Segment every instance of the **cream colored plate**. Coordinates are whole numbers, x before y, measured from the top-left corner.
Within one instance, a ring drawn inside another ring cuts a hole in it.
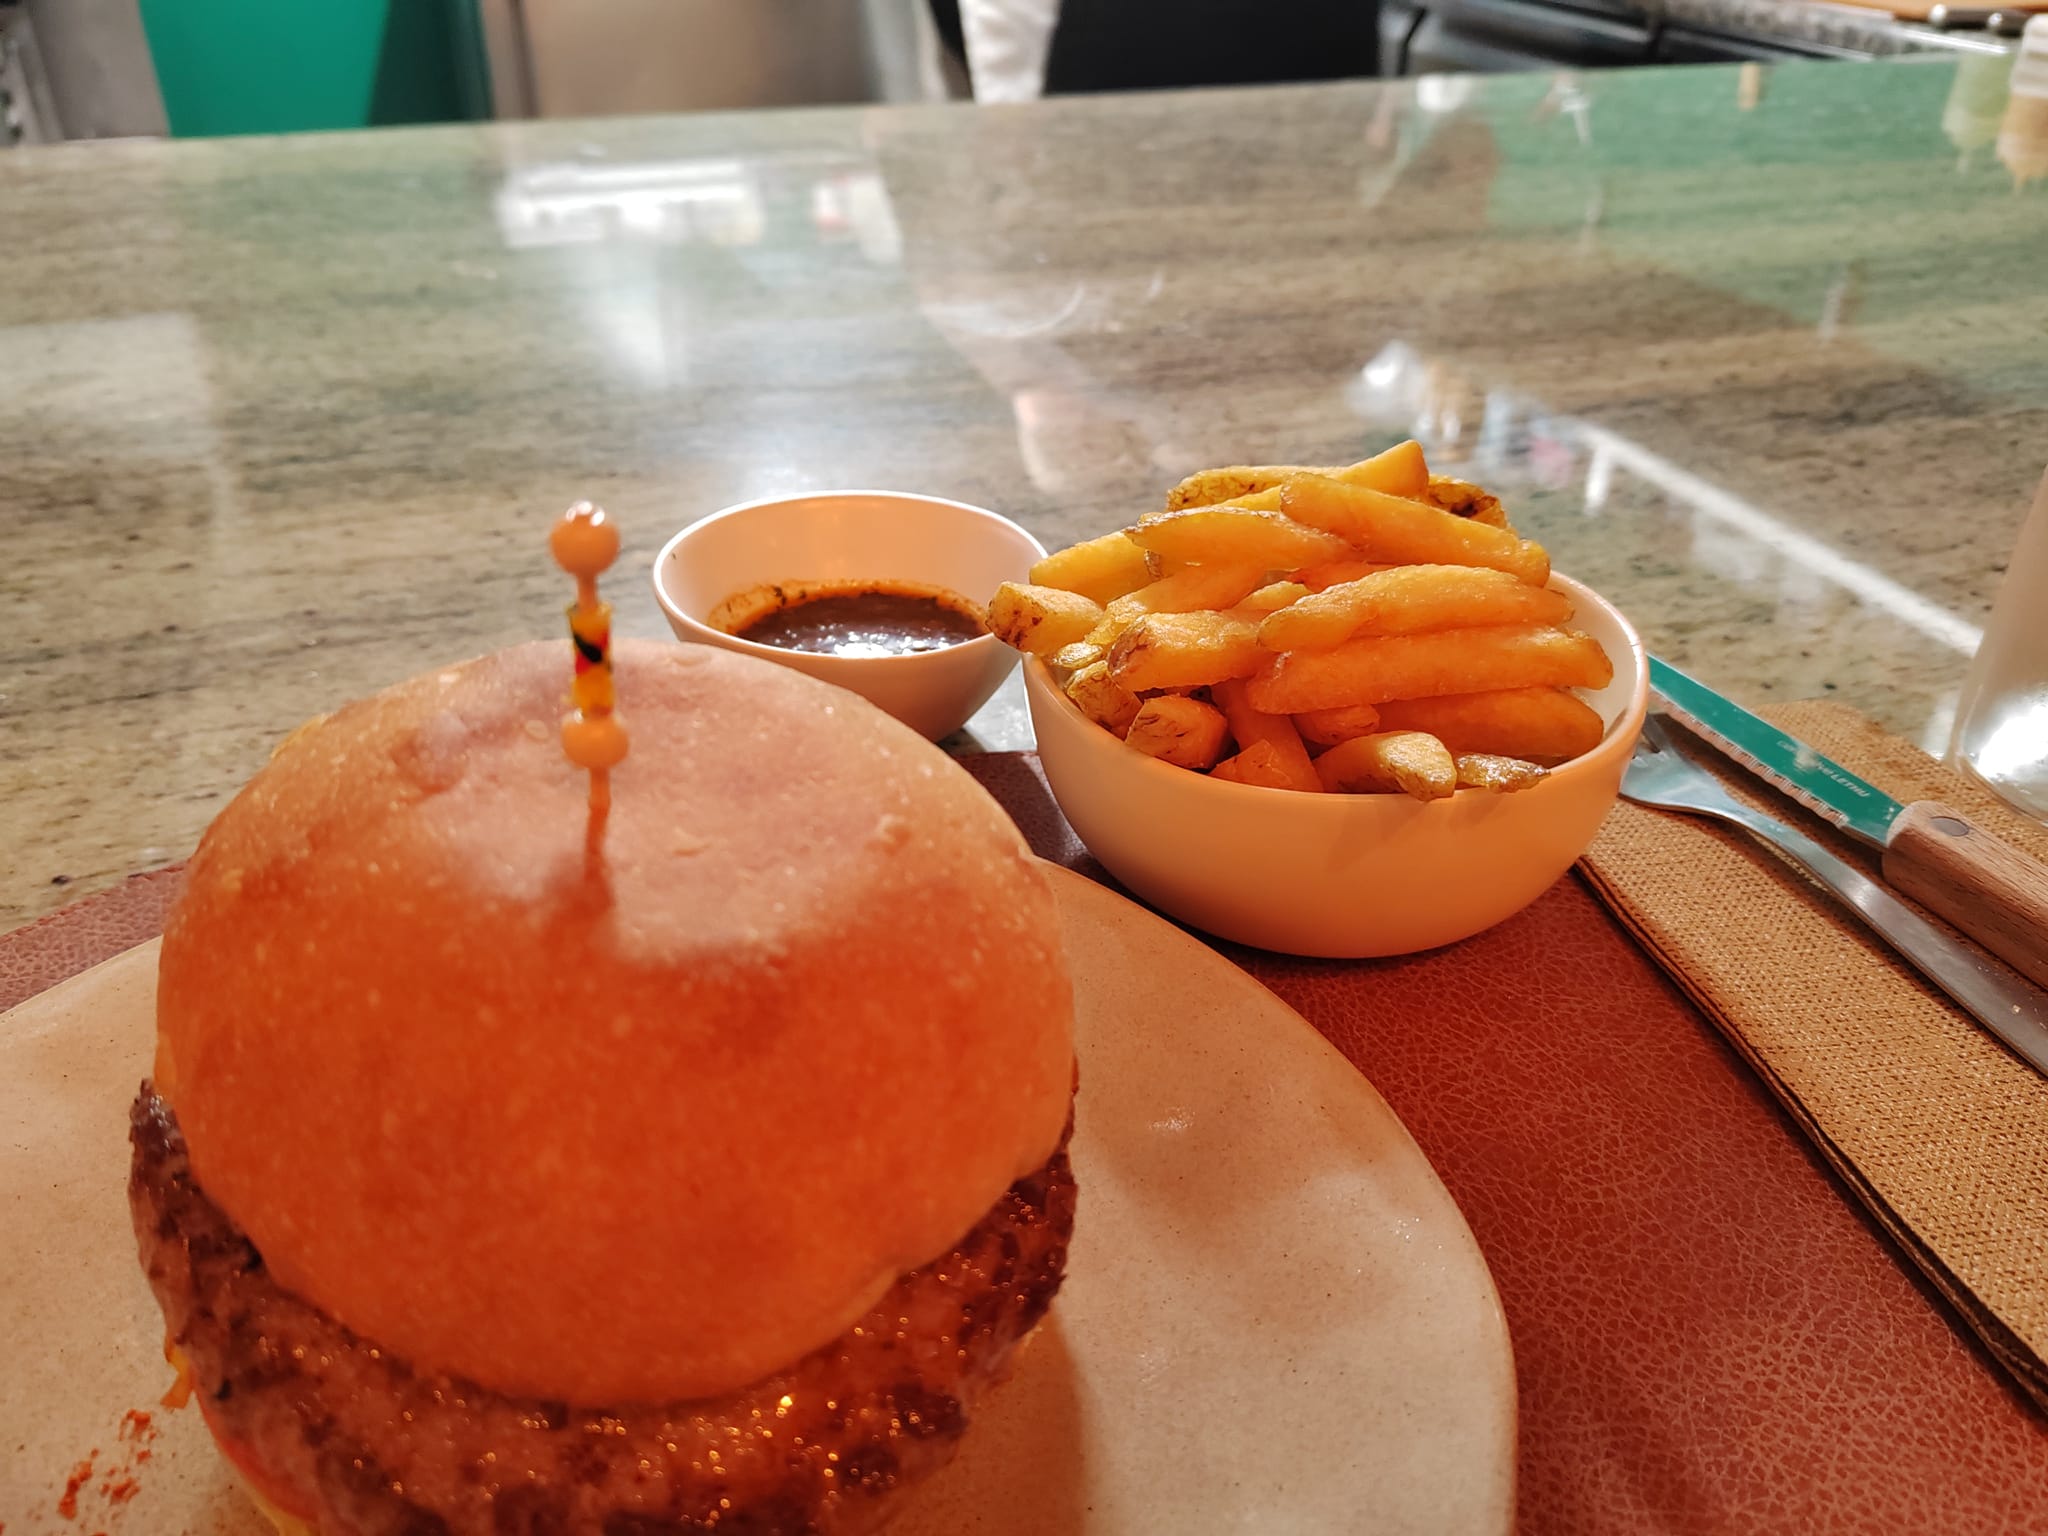
[[[1510,1527],[1515,1409],[1512,1367],[1500,1305],[1471,1234],[1416,1146],[1376,1092],[1296,1014],[1207,947],[1089,881],[1054,870],[1078,994],[1082,1089],[1073,1157],[1082,1198],[1068,1281],[1052,1315],[969,1436],[960,1459],[925,1489],[890,1536],[1093,1533],[1504,1532]],[[156,1415],[161,1430],[132,1501],[116,1506],[101,1490],[105,1469],[133,1464],[117,1433],[124,1409],[150,1407],[169,1379],[159,1354],[160,1322],[137,1267],[125,1202],[127,1108],[150,1057],[156,947],[152,942],[51,990],[0,1019],[0,1342],[0,1526],[11,1536],[53,1531],[249,1536],[268,1533],[231,1485],[194,1412]],[[100,1472],[81,1490],[76,1527],[53,1513],[69,1468],[96,1448]]]

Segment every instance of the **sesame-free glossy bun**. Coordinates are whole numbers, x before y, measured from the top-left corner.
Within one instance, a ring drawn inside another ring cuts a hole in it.
[[[902,1273],[947,1250],[1059,1143],[1072,1089],[1071,1000],[1050,888],[1002,811],[946,756],[857,697],[778,666],[708,648],[622,642],[616,653],[620,710],[632,737],[600,843],[588,842],[587,782],[557,743],[570,666],[566,644],[531,644],[421,676],[301,730],[204,835],[162,942],[157,1085],[177,1109],[198,1183],[254,1242],[280,1283],[405,1360],[505,1391],[587,1404],[667,1401],[735,1390],[838,1336]]]

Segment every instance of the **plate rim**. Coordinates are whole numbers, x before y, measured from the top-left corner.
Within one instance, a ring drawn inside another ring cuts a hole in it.
[[[1208,943],[1129,896],[1079,872],[1033,854],[1033,860],[1047,872],[1061,904],[1072,898],[1084,908],[1092,902],[1126,909],[1149,928],[1165,931],[1159,937],[1205,966],[1219,966],[1260,997],[1263,1004],[1285,1015],[1305,1039],[1302,1049],[1340,1066],[1343,1074],[1381,1112],[1416,1169],[1449,1214],[1454,1237],[1469,1267],[1477,1270],[1480,1303],[1498,1332],[1499,1350],[1488,1352],[1501,1376],[1499,1397],[1503,1405],[1496,1456],[1506,1478],[1502,1532],[1513,1530],[1519,1505],[1520,1382],[1507,1315],[1489,1263],[1461,1207],[1407,1126],[1369,1077],[1298,1011],[1256,977]],[[1328,964],[1357,964],[1361,962],[1332,960]],[[1077,976],[1076,991],[1087,983]]]
[[[1299,1050],[1337,1068],[1392,1131],[1405,1174],[1420,1180],[1450,1219],[1439,1232],[1469,1280],[1476,1273],[1475,1301],[1499,1340],[1484,1355],[1499,1382],[1484,1400],[1500,1404],[1492,1458],[1503,1480],[1502,1531],[1512,1530],[1519,1499],[1518,1457],[1520,1414],[1519,1378],[1506,1315],[1491,1269],[1462,1209],[1404,1122],[1367,1076],[1296,1010],[1252,974],[1207,943],[1124,894],[1071,869],[1033,855],[1063,911],[1087,920],[1106,909],[1141,928],[1146,937],[1212,974],[1228,974],[1231,986],[1257,997],[1260,1006],[1291,1019]],[[144,966],[163,937],[158,933],[57,982],[0,1013],[0,1033],[15,1025],[18,1015],[46,1006],[77,987],[92,985],[113,969]],[[1075,976],[1077,993],[1089,986],[1086,976]]]

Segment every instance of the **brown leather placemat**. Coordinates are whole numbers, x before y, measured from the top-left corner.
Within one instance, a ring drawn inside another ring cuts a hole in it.
[[[0,1013],[64,980],[157,935],[182,880],[183,863],[129,877],[119,885],[84,898],[23,927],[0,936]]]
[[[1457,946],[1373,963],[1300,959],[1217,945],[1312,1022],[1388,1099],[1454,1195],[1486,1254],[1511,1327],[1520,1398],[1518,1530],[1530,1536],[1657,1532],[2030,1532],[2048,1507],[2048,1425],[2030,1409],[1812,1149],[1770,1093],[1577,878],[1566,878],[1520,915]],[[1021,825],[1041,856],[1104,879],[1061,815],[1032,756],[1004,755],[968,765]]]
[[[1608,820],[1584,863],[1599,894],[1760,1075],[1837,1171],[2035,1400],[2048,1406],[2048,1081],[1950,1003],[1819,888],[1748,835],[1704,820],[1622,804]],[[1986,791],[1841,706],[1811,701],[1770,711],[1776,723],[1902,801],[1941,799],[2037,857],[2048,860],[2048,830],[2014,813]],[[1868,852],[1702,748],[1696,755],[1740,797],[1811,832],[1876,874]]]

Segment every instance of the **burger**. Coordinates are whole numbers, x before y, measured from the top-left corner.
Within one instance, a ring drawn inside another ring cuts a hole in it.
[[[223,1453],[282,1531],[339,1536],[634,1536],[869,1532],[953,1450],[1060,1286],[1076,1199],[1067,1157],[1074,1079],[1071,997],[1050,889],[1004,814],[942,753],[855,697],[772,664],[705,648],[623,642],[615,666],[633,741],[602,818],[556,740],[569,669],[565,646],[531,644],[423,675],[301,728],[225,809],[203,837],[162,940],[156,1062],[132,1109],[131,1202],[142,1261],[165,1318],[167,1350]]]

